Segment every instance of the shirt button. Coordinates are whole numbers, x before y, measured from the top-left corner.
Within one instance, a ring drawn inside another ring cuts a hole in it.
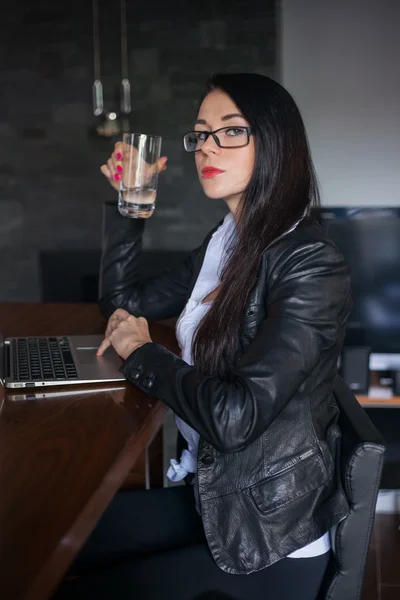
[[[214,463],[215,461],[214,457],[210,454],[206,454],[202,457],[201,462],[206,466],[208,466]]]

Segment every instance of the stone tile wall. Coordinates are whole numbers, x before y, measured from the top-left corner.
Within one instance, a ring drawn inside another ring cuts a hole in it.
[[[116,195],[100,175],[99,167],[107,158],[115,141],[95,137],[90,133],[95,124],[91,104],[92,64],[92,2],[59,2],[51,0],[15,0],[8,4],[0,22],[0,301],[33,301],[41,299],[39,255],[41,251],[77,249],[92,250],[100,247],[102,203]],[[131,129],[157,133],[163,136],[163,154],[169,155],[169,168],[161,179],[156,214],[147,223],[144,243],[146,249],[188,250],[200,243],[206,232],[226,213],[223,201],[210,201],[203,196],[194,169],[193,158],[185,154],[181,145],[181,135],[189,129],[195,116],[197,100],[210,73],[220,71],[252,71],[276,76],[276,12],[274,0],[205,0],[200,3],[184,0],[133,2],[128,1],[128,37],[132,100]],[[100,0],[100,25],[103,78],[107,107],[119,107],[115,92],[120,80],[119,35],[119,3]]]

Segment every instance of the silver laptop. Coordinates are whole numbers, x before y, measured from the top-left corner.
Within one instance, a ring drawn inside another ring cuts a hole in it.
[[[95,355],[104,336],[99,335],[67,336],[59,337],[16,337],[4,338],[0,333],[0,377],[7,388],[30,388],[47,386],[83,384],[118,381],[124,381],[125,377],[118,371],[122,361],[112,348],[108,348],[100,358]]]
[[[71,399],[83,396],[89,398],[100,393],[107,393],[111,394],[116,393],[125,392],[126,388],[125,382],[116,383],[108,382],[104,382],[104,384],[94,384],[89,387],[84,386],[83,390],[80,386],[76,386],[73,388],[69,387],[69,391],[63,390],[61,391],[53,388],[17,390],[8,392],[7,397],[7,401],[34,401],[41,400],[67,398]]]

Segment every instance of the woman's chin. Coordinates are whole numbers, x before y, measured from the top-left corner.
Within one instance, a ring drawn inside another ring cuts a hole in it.
[[[208,198],[213,199],[219,199],[223,198],[226,194],[226,190],[224,191],[221,186],[214,185],[210,184],[211,182],[206,181],[201,181],[202,187],[205,194]]]
[[[224,196],[222,194],[210,193],[209,193],[205,191],[205,194],[207,198],[212,199],[220,199]]]

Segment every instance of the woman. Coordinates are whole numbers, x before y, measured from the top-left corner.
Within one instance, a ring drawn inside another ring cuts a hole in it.
[[[192,486],[119,494],[93,534],[80,559],[87,566],[109,565],[100,574],[84,576],[64,587],[76,596],[94,591],[98,598],[108,585],[117,599],[131,590],[136,598],[177,598],[213,597],[315,600],[330,556],[330,530],[349,512],[335,467],[340,434],[332,391],[347,318],[351,307],[349,270],[338,251],[318,225],[307,216],[311,206],[318,203],[317,187],[303,123],[293,99],[280,85],[265,76],[249,74],[213,75],[201,104],[193,132],[184,137],[185,150],[194,153],[198,175],[206,196],[224,200],[230,212],[178,269],[139,283],[136,273],[144,221],[119,218],[115,205],[107,206],[106,229],[101,277],[101,308],[110,319],[99,355],[111,344],[124,360],[122,372],[138,388],[159,398],[176,412],[178,427],[189,444],[181,462],[173,461],[168,474],[173,481],[195,472],[194,497]],[[182,354],[181,359],[150,339],[147,321],[180,315],[176,331]],[[122,146],[118,144],[109,162],[100,169],[112,184],[118,185]],[[157,166],[163,171],[166,161],[164,157]],[[112,559],[125,563],[111,567]]]

